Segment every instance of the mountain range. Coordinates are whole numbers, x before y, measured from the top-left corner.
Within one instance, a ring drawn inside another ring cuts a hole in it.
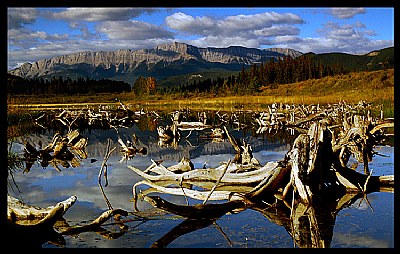
[[[107,52],[103,51],[97,52],[88,51],[72,54],[54,57],[50,59],[44,59],[31,63],[25,63],[19,67],[9,71],[10,74],[26,78],[50,78],[54,76],[70,77],[74,79],[78,77],[101,78],[106,78],[114,80],[122,80],[132,85],[138,76],[152,76],[159,80],[178,75],[186,74],[194,72],[215,71],[240,71],[243,65],[248,66],[254,63],[263,62],[288,56],[295,57],[302,55],[302,53],[292,49],[280,48],[260,49],[237,46],[232,46],[225,48],[217,48],[211,47],[203,48],[197,47],[183,43],[173,42],[175,43],[160,45],[151,49],[129,50],[120,50]]]
[[[394,47],[378,50],[362,55],[355,55],[343,53],[330,53],[316,54],[311,52],[306,54],[289,48],[274,48],[264,49],[248,48],[240,46],[232,46],[225,48],[218,48],[212,47],[202,48],[183,43],[174,42],[174,43],[160,45],[151,49],[104,51],[95,52],[89,51],[54,57],[50,59],[44,59],[31,63],[25,63],[7,73],[24,78],[44,78],[59,77],[76,79],[78,77],[97,79],[104,78],[124,81],[132,85],[139,76],[146,77],[150,76],[155,77],[158,83],[164,83],[174,77],[187,76],[202,76],[212,73],[219,75],[240,71],[244,66],[248,67],[255,63],[264,62],[289,56],[293,58],[304,56],[311,57],[313,61],[322,63],[326,65],[340,65],[350,71],[383,69],[381,67],[391,68],[394,64]]]

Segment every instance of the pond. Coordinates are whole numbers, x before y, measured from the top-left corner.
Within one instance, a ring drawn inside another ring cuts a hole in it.
[[[183,157],[189,158],[196,168],[214,168],[234,157],[235,151],[228,139],[209,139],[210,129],[181,131],[181,138],[172,144],[160,143],[157,127],[172,124],[168,112],[154,112],[153,117],[146,115],[140,116],[136,122],[127,127],[115,129],[99,128],[87,128],[80,130],[81,135],[89,139],[86,148],[87,158],[79,158],[79,165],[58,166],[58,170],[50,164],[44,167],[36,160],[27,173],[21,169],[12,173],[16,186],[8,188],[9,194],[29,204],[41,207],[49,207],[74,195],[77,199],[76,203],[62,216],[70,226],[89,223],[109,208],[106,199],[110,202],[111,206],[134,212],[133,192],[132,185],[144,179],[128,168],[128,164],[144,171],[154,161],[161,161],[165,167],[177,164]],[[88,231],[75,235],[64,235],[65,243],[62,247],[54,242],[45,242],[42,248],[146,248],[155,247],[178,248],[295,248],[293,239],[288,228],[267,216],[273,214],[266,205],[264,213],[254,209],[246,209],[240,212],[225,214],[213,222],[191,221],[176,215],[160,211],[143,200],[138,200],[137,205],[138,210],[154,213],[149,219],[139,220],[129,215],[123,222],[127,226],[123,231],[112,218],[101,226],[105,231],[95,232]],[[333,227],[329,248],[394,248],[394,192],[373,192],[355,199],[337,213],[334,218],[326,221]],[[246,115],[242,112],[236,115],[241,121],[227,122],[225,125],[231,135],[250,144],[254,156],[262,165],[272,161],[280,161],[290,149],[296,135],[293,131],[283,130],[276,131],[272,130],[260,131],[256,123],[249,123],[244,120],[251,118],[251,114]],[[53,126],[47,129],[39,129],[13,140],[11,150],[22,154],[25,140],[34,145],[51,143],[56,131],[66,132],[65,128]],[[394,147],[388,145],[375,148],[381,156],[375,155],[369,166],[373,171],[373,175],[394,175]],[[143,154],[138,153],[128,160],[122,160],[118,138],[132,141],[136,147],[146,148],[147,152]],[[109,140],[112,147],[116,147],[107,161],[107,187],[103,175],[99,183],[99,174],[106,153]],[[186,197],[162,194],[168,201],[178,204],[195,204],[200,202]],[[206,121],[214,128],[218,121],[209,117]],[[215,117],[217,112],[211,110],[207,115]],[[190,112],[194,120],[200,112]],[[361,162],[355,170],[362,171],[363,166]]]

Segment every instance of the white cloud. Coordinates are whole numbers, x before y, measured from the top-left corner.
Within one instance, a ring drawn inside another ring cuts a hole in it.
[[[33,8],[8,8],[8,29],[10,29],[21,28],[23,25],[32,23],[35,21],[38,14],[37,10]]]
[[[61,41],[69,39],[69,35],[67,34],[49,34],[43,31],[33,31],[28,29],[22,28],[20,29],[9,29],[8,32],[8,42],[10,46],[15,46],[20,45],[18,46],[27,45],[25,48],[29,46],[40,42],[47,41]]]
[[[322,35],[328,38],[332,39],[337,40],[342,44],[351,44],[358,43],[356,44],[364,43],[370,41],[369,36],[375,35],[374,31],[363,29],[366,27],[360,21],[355,24],[345,24],[341,25],[337,23],[331,22],[327,22],[318,32]]]
[[[165,18],[166,25],[172,29],[184,32],[189,34],[193,34],[207,36],[218,36],[222,35],[228,37],[232,37],[237,36],[238,33],[251,35],[258,31],[269,28],[276,24],[301,24],[305,22],[297,15],[289,13],[279,14],[275,12],[267,12],[250,15],[243,15],[229,16],[223,19],[216,19],[208,17],[194,17],[181,12],[175,13]],[[287,26],[275,26],[276,31],[280,28],[287,29]]]
[[[98,31],[106,34],[108,38],[112,39],[127,40],[142,40],[158,38],[173,38],[173,34],[170,32],[158,26],[144,22],[140,21],[106,21],[108,22],[103,22],[96,27]]]
[[[206,36],[208,37],[204,37],[197,39],[193,40],[181,41],[198,47],[204,47],[202,48],[211,47],[215,47],[217,48],[233,46],[240,46],[254,48],[259,48],[260,44],[258,39],[251,39],[240,37],[235,37],[213,36]]]
[[[157,10],[153,8],[121,8],[111,7],[101,8],[97,8],[68,8],[65,10],[58,12],[52,12],[47,14],[48,18],[57,19],[76,22],[77,21],[97,22],[102,21],[117,21],[128,20],[136,17],[143,13],[151,13]]]
[[[192,34],[197,34],[202,35],[207,34],[215,28],[215,21],[210,18],[206,17],[193,17],[181,12],[179,12],[165,18],[166,25],[173,29]]]
[[[319,37],[313,38],[309,37],[305,38],[291,38],[292,40],[289,39],[289,37],[285,39],[281,37],[278,37],[271,41],[271,45],[274,45],[274,47],[286,47],[294,49],[300,51],[304,53],[311,52],[318,53],[322,53],[339,52],[353,54],[364,54],[375,50],[394,46],[394,40],[372,40],[365,38],[362,40],[343,41],[330,37]]]
[[[289,13],[279,14],[275,12],[267,12],[250,15],[242,15],[230,16],[220,19],[213,18],[205,16],[198,16],[196,17],[180,12],[171,15],[165,18],[165,22],[168,27],[178,32],[182,32],[187,35],[200,35],[201,37],[197,39],[187,40],[180,40],[199,47],[219,47],[240,46],[258,48],[261,46],[261,42],[267,41],[266,37],[298,35],[300,30],[291,24],[301,24],[305,22],[297,15]]]
[[[282,36],[297,35],[301,32],[300,31],[298,28],[291,26],[273,26],[271,27],[265,28],[258,30],[254,30],[254,34],[257,36],[263,36],[267,37],[278,36]]]
[[[339,19],[349,19],[353,17],[358,14],[365,14],[366,12],[365,8],[332,8],[331,10],[331,14],[335,17]]]

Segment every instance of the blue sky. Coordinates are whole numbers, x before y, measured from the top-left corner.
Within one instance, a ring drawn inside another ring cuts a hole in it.
[[[133,49],[152,48],[158,45],[176,41],[190,44],[199,47],[217,47],[240,46],[263,49],[276,47],[291,48],[305,53],[310,52],[318,53],[337,52],[356,54],[364,54],[374,50],[394,46],[394,7],[313,8],[309,7],[293,8],[235,7],[231,8],[221,7],[137,8],[119,8],[115,7],[99,8],[9,8],[8,10],[8,69],[14,68],[24,63],[82,51],[114,51],[120,49]]]

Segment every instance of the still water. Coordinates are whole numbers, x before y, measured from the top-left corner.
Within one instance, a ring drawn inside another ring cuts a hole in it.
[[[88,138],[87,159],[80,159],[80,165],[76,167],[61,168],[61,173],[50,165],[44,169],[37,161],[28,172],[18,171],[12,173],[18,188],[8,189],[11,195],[22,200],[26,203],[41,207],[49,207],[74,195],[78,201],[65,213],[64,218],[70,226],[86,224],[97,218],[100,214],[109,209],[101,192],[98,180],[99,172],[106,152],[108,139],[111,139],[111,147],[117,147],[108,160],[108,185],[104,187],[104,179],[101,175],[102,186],[105,194],[114,209],[119,208],[133,212],[132,186],[143,179],[126,166],[130,165],[143,170],[151,164],[151,160],[163,160],[162,165],[167,167],[176,164],[184,157],[190,158],[196,168],[206,167],[213,168],[234,157],[235,151],[229,141],[225,139],[215,142],[204,137],[210,130],[194,131],[182,131],[182,137],[175,146],[165,146],[159,144],[156,126],[171,124],[168,120],[158,121],[149,125],[149,118],[145,129],[139,122],[128,128],[106,130],[94,129],[81,131],[81,135]],[[293,240],[286,228],[274,222],[258,211],[248,209],[239,213],[223,215],[213,224],[201,226],[197,229],[178,235],[163,245],[168,248],[294,248]],[[347,207],[339,211],[335,218],[330,248],[394,248],[394,193],[382,192],[375,192],[367,195],[369,205],[364,198],[360,198]],[[176,215],[161,213],[148,220],[126,220],[127,230],[122,232],[111,218],[102,227],[116,234],[112,237],[107,237],[95,232],[85,232],[73,236],[65,235],[66,246],[59,246],[50,242],[43,244],[42,248],[150,248],[172,230],[186,220]],[[250,144],[253,150],[253,156],[263,165],[268,162],[281,160],[290,148],[295,137],[287,133],[257,133],[255,125],[242,128],[229,125],[230,134]],[[390,146],[381,146],[376,151],[386,156],[375,156],[370,165],[374,175],[394,175],[394,148]],[[32,133],[15,139],[12,144],[12,151],[21,152],[23,148],[23,141],[27,140],[32,144],[49,144],[54,134],[54,130],[44,130],[39,133]],[[121,161],[120,146],[117,141],[118,137],[124,140],[132,140],[134,133],[138,139],[134,145],[147,148],[147,155],[138,154],[128,161]],[[154,210],[150,204],[139,200],[137,206],[140,211]],[[187,201],[181,196],[169,196],[168,201],[184,205]],[[362,171],[362,163],[356,169]],[[189,200],[189,204],[194,204],[194,200]]]

